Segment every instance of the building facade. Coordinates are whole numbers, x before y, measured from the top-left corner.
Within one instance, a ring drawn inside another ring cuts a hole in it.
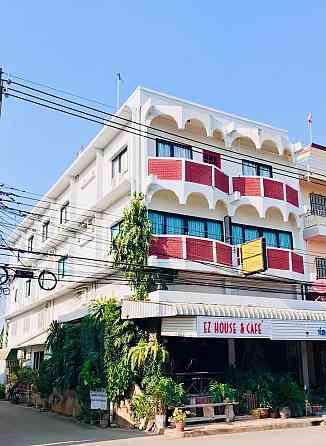
[[[75,320],[86,314],[88,303],[96,296],[117,296],[123,301],[122,313],[125,318],[153,322],[165,342],[177,358],[174,371],[221,371],[230,366],[234,367],[256,360],[256,365],[297,372],[299,379],[307,386],[316,375],[313,343],[323,352],[323,331],[326,326],[326,303],[308,301],[306,284],[310,279],[308,229],[305,225],[306,191],[300,192],[301,169],[296,158],[295,146],[291,144],[286,131],[139,87],[115,115],[46,194],[29,215],[16,229],[9,242],[17,254],[15,269],[34,269],[33,277],[13,279],[6,318],[8,329],[8,347],[31,355],[31,362],[36,368],[43,354],[47,329],[52,320]],[[131,195],[140,192],[144,194],[153,235],[150,248],[149,265],[173,271],[167,290],[151,293],[149,301],[141,303],[131,302],[129,288],[120,281],[112,266],[111,244]],[[242,244],[263,237],[266,244],[266,271],[244,278],[240,248]],[[43,271],[51,271],[59,282],[53,290],[42,290],[39,275]],[[207,361],[212,352],[219,360]]]

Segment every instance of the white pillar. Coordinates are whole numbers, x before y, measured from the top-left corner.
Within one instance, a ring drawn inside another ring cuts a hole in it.
[[[302,369],[303,383],[306,389],[310,388],[309,387],[309,377],[308,360],[308,356],[307,341],[301,341],[301,363]]]
[[[230,368],[234,368],[236,367],[236,363],[235,344],[235,340],[233,339],[229,339],[227,340],[228,346],[228,365]]]

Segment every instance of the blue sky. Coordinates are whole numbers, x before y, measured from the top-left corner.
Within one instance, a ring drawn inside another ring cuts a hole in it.
[[[114,105],[115,101],[115,72],[121,72],[125,80],[122,96],[123,100],[139,85],[155,89],[287,129],[292,140],[306,139],[306,116],[309,111],[313,112],[314,141],[326,144],[325,108],[326,100],[326,79],[325,34],[326,4],[324,0],[300,1],[293,0],[266,2],[251,0],[240,2],[167,0],[163,2],[143,1],[68,1],[47,2],[35,0],[30,2],[1,0],[1,15],[0,64],[11,73]],[[93,124],[34,107],[8,98],[5,102],[0,127],[0,181],[26,188],[43,194],[71,162],[82,145],[86,145],[99,129]]]

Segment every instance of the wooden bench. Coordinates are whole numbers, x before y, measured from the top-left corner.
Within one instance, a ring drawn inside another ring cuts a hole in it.
[[[187,417],[185,421],[187,423],[199,422],[208,421],[213,421],[221,419],[227,419],[227,416],[224,414],[214,415],[214,407],[222,407],[238,405],[240,402],[230,402],[228,403],[210,403],[194,404],[190,404],[179,406],[178,408],[186,410],[192,409],[203,408],[204,416],[199,416]],[[205,410],[206,408],[206,413],[211,411],[211,415],[205,414]],[[172,406],[168,409],[173,409],[176,407]]]

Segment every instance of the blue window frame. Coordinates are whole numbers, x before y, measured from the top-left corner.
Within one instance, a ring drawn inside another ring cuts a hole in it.
[[[183,235],[213,239],[223,241],[223,222],[182,215],[150,210],[148,214],[151,224],[152,233],[156,235],[168,234]]]
[[[272,229],[251,226],[232,223],[231,228],[232,235],[231,236],[231,244],[241,244],[248,241],[253,240],[260,237],[265,237],[266,245],[270,247],[284,248],[287,249],[293,249],[293,240],[291,232]]]
[[[114,238],[118,235],[120,228],[122,222],[121,221],[117,223],[115,223],[115,224],[111,226],[110,230],[111,234],[111,241],[115,239]]]
[[[159,157],[174,157],[179,158],[192,159],[193,155],[192,154],[192,147],[190,146],[180,144],[166,141],[162,140],[157,140],[156,143],[156,156]]]

